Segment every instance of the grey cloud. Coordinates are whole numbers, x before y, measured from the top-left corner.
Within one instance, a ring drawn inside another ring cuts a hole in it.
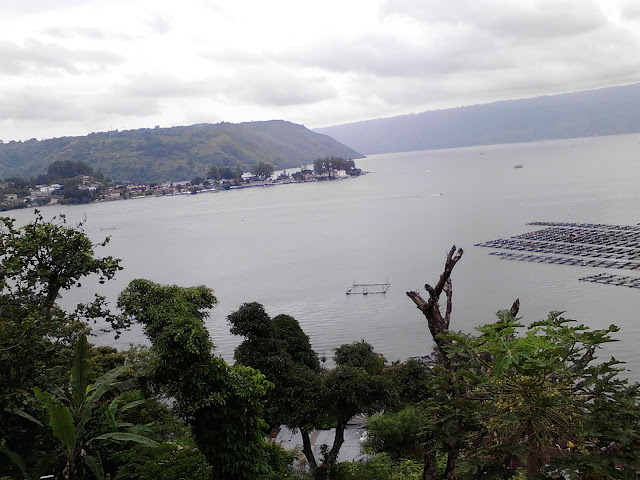
[[[77,73],[90,69],[98,68],[123,62],[123,58],[113,53],[104,51],[76,50],[69,49],[55,44],[47,44],[33,40],[28,40],[23,47],[10,42],[0,42],[0,64],[2,69],[0,73],[17,75],[29,72],[50,71],[65,71],[69,73]]]
[[[130,77],[123,83],[116,87],[116,91],[120,94],[129,97],[170,98],[180,98],[193,97],[210,94],[214,88],[213,85],[213,80],[184,80],[164,74],[144,74]]]
[[[159,104],[156,99],[148,98],[135,98],[118,95],[108,95],[103,92],[97,92],[89,94],[77,94],[59,91],[56,95],[51,95],[50,89],[29,87],[4,92],[0,99],[0,120],[52,122],[69,122],[80,123],[88,121],[95,122],[102,122],[107,117],[145,116],[159,113]]]
[[[415,75],[426,75],[431,76],[448,73],[462,68],[469,71],[502,68],[507,66],[509,60],[504,54],[499,52],[499,47],[492,37],[468,30],[459,30],[447,38],[439,38],[425,43],[404,41],[387,34],[363,35],[351,41],[336,39],[325,42],[310,49],[293,51],[282,56],[282,61],[292,61],[301,65],[316,66],[337,72],[356,72],[395,77],[409,77]]]
[[[275,66],[270,72],[260,68],[249,68],[243,69],[229,82],[228,89],[232,96],[240,101],[254,103],[260,106],[283,106],[313,103],[337,97],[337,90],[322,76],[302,75],[293,71],[286,71]]]
[[[127,98],[144,98],[161,99],[206,97],[208,100],[230,98],[238,101],[251,103],[261,106],[281,106],[313,103],[335,97],[338,93],[323,76],[307,75],[275,65],[264,65],[241,68],[230,77],[220,76],[212,76],[195,80],[186,80],[164,75],[140,75],[129,78],[127,82],[117,86],[114,91]]]
[[[74,118],[78,118],[79,112],[77,108],[72,103],[68,103],[66,99],[58,96],[54,97],[49,94],[49,92],[42,90],[25,89],[21,91],[9,93],[0,97],[0,103],[3,107],[0,110],[0,119],[5,120],[15,120],[22,121],[47,119],[54,121],[70,120]]]
[[[638,69],[637,52],[640,47],[634,35],[628,30],[607,23],[598,7],[591,2],[581,2],[578,6],[570,2],[512,2],[500,11],[499,6],[507,2],[485,1],[467,1],[445,2],[430,0],[398,0],[385,4],[384,15],[392,16],[405,12],[422,21],[434,23],[422,25],[422,39],[415,39],[415,28],[412,39],[383,33],[362,35],[349,41],[335,37],[321,44],[283,54],[281,61],[322,68],[341,73],[353,72],[389,78],[401,77],[407,81],[420,76],[422,81],[437,82],[441,77],[453,87],[452,81],[462,82],[461,76],[467,76],[478,84],[486,82],[490,89],[501,83],[501,75],[506,79],[519,75],[545,83],[549,81],[556,84],[586,80],[597,77],[599,71],[609,68],[612,72]],[[485,13],[485,19],[475,15],[480,7],[499,12],[491,17]],[[626,73],[621,75],[611,74],[610,81],[614,83],[629,78]],[[584,6],[585,13],[571,17],[573,9]],[[559,38],[560,30],[566,26],[567,37]],[[536,32],[540,25],[545,25],[543,32]]]
[[[109,97],[103,96],[96,96],[86,100],[85,108],[94,118],[98,118],[104,115],[112,117],[144,117],[157,114],[161,111],[159,99],[146,97],[130,97],[117,94]]]
[[[567,0],[542,0],[507,2],[499,0],[458,0],[454,2],[445,2],[438,0],[387,0],[381,7],[382,16],[402,15],[429,24],[446,23],[454,25],[471,25],[481,30],[490,31],[497,35],[506,35],[519,38],[564,37],[591,32],[606,25],[606,18],[595,0],[585,0],[578,2]]]

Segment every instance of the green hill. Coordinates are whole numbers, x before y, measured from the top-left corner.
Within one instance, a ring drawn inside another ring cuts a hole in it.
[[[69,160],[85,162],[95,169],[99,169],[114,181],[157,182],[172,180],[185,180],[204,175],[212,165],[235,167],[239,164],[244,172],[260,161],[272,163],[276,168],[296,167],[324,157],[363,158],[361,154],[327,136],[313,132],[301,125],[279,120],[261,122],[205,124],[187,126],[93,133],[82,137],[63,137],[39,141],[35,139],[23,142],[11,142],[0,145],[0,178],[37,176],[46,173],[48,165],[55,161]]]

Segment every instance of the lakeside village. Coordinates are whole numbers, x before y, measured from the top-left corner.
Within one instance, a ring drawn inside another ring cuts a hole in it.
[[[60,204],[77,204],[139,198],[149,196],[188,195],[234,189],[283,184],[343,179],[361,175],[363,171],[355,167],[355,161],[334,157],[315,160],[312,168],[302,168],[289,175],[285,169],[276,176],[273,165],[262,161],[254,165],[248,173],[239,168],[233,169],[226,167],[211,167],[205,177],[197,177],[190,181],[181,181],[157,183],[112,182],[83,162],[64,161],[51,164],[46,175],[41,175],[36,178],[11,177],[0,181],[0,211]]]

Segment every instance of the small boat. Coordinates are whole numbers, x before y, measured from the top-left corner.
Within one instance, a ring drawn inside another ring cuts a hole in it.
[[[516,169],[523,168],[523,165],[519,164],[517,165],[515,165],[514,168]]]

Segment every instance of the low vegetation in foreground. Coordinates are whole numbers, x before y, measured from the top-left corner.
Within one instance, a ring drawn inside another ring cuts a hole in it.
[[[337,480],[474,479],[631,479],[640,476],[638,385],[618,376],[623,367],[615,360],[596,356],[618,328],[592,329],[553,312],[546,319],[525,325],[518,317],[519,301],[470,335],[451,331],[452,293],[451,274],[463,251],[451,248],[436,286],[425,285],[425,298],[418,292],[406,293],[424,316],[435,346],[433,363],[413,359],[389,364],[365,340],[335,348],[332,368],[325,367],[296,319],[284,313],[271,318],[260,303],[248,302],[227,317],[232,333],[241,337],[232,366],[219,357],[203,321],[218,301],[208,286],[161,285],[144,279],[133,280],[119,296],[118,311],[110,311],[102,296],[69,312],[57,305],[58,293],[78,286],[91,275],[108,282],[121,269],[119,259],[97,254],[109,239],[96,245],[85,236],[81,225],[69,226],[62,217],[47,221],[37,212],[34,221],[22,228],[6,217],[0,224],[0,479],[36,479],[49,474],[59,479],[224,480],[329,479]],[[108,322],[117,334],[137,321],[152,345],[123,351],[89,345],[89,328],[95,321]],[[367,417],[367,436],[360,461],[338,462],[347,423],[358,414]],[[268,441],[269,430],[282,424],[299,431],[304,444],[299,452],[289,452]],[[315,429],[336,429],[335,441],[315,452],[310,437]]]

